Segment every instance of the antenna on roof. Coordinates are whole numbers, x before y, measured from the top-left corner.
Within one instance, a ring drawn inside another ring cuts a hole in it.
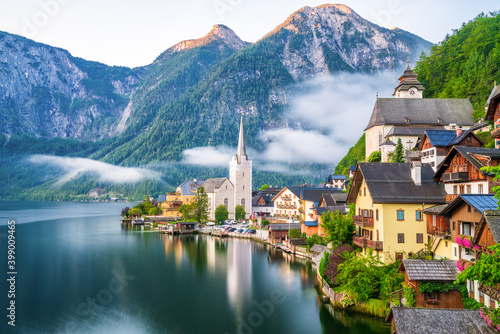
[[[376,93],[376,97],[378,98],[379,97],[378,90]]]

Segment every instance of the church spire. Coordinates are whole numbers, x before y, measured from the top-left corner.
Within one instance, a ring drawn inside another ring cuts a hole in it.
[[[243,156],[247,161],[246,151],[245,140],[244,136],[243,119],[243,112],[241,115],[240,128],[239,135],[239,139],[237,153],[237,159],[238,163],[241,163]]]

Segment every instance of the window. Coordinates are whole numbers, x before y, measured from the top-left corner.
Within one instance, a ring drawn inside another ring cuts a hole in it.
[[[445,247],[448,247],[448,241],[445,241]]]
[[[416,219],[417,221],[421,221],[422,219],[422,211],[420,210],[416,210]]]
[[[426,300],[428,301],[432,300],[433,301],[437,301],[437,292],[426,292]]]
[[[381,145],[383,141],[383,135],[381,131],[379,131],[379,136],[378,134],[379,138],[379,145]]]
[[[459,188],[460,194],[463,194],[465,191],[465,186],[464,185],[460,185]]]
[[[457,257],[457,249],[458,248],[454,247],[454,256]]]
[[[224,200],[224,204],[227,209],[228,207],[228,200],[226,197]]]
[[[417,233],[416,236],[416,242],[419,243],[423,243],[423,233]]]
[[[189,198],[186,198],[186,202],[189,202]]]
[[[243,191],[245,188],[245,186],[243,186]]]
[[[437,218],[436,215],[431,216],[433,217],[432,221],[433,219],[433,227],[436,227],[436,222]]]
[[[399,221],[403,221],[404,219],[404,210],[397,210],[397,220]]]
[[[366,196],[366,188],[365,186],[363,190],[364,196]]]
[[[245,199],[243,199],[241,200],[241,204],[245,209]]]
[[[379,211],[377,208],[375,212],[376,216],[376,219],[378,222],[379,218]]]
[[[483,186],[484,185],[480,184],[478,186],[478,193],[481,194],[483,193]]]
[[[456,222],[454,222],[452,223],[453,227],[454,232],[456,229]]]
[[[462,222],[462,234],[466,235],[471,236],[471,223],[467,222]]]
[[[469,204],[467,210],[470,214],[471,210],[471,206]]]
[[[467,185],[466,187],[466,191],[469,195],[471,192],[471,185]]]
[[[454,185],[453,188],[453,194],[457,194],[457,189],[458,189],[456,185]]]
[[[398,243],[404,243],[404,233],[398,233],[397,238],[398,236]]]

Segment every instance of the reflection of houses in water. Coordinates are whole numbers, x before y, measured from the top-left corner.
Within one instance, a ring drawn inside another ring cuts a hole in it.
[[[300,281],[303,288],[308,285],[310,281],[310,277],[313,273],[312,269],[311,264],[306,258],[298,257],[290,253],[288,253],[278,249],[269,247],[268,250],[268,263],[272,265],[276,265],[280,270],[283,278],[290,277],[294,276],[292,271],[299,270],[300,274]],[[289,284],[293,284],[290,281]]]
[[[252,257],[251,246],[246,242],[239,240],[228,240],[227,262],[228,266],[227,271],[227,285],[229,301],[235,310],[236,322],[240,325],[243,320],[243,305],[245,300],[249,300],[251,298],[252,290]]]

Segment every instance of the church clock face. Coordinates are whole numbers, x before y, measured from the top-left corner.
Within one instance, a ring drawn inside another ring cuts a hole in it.
[[[410,88],[409,92],[411,95],[415,95],[417,91],[417,89],[413,87],[411,88]]]

